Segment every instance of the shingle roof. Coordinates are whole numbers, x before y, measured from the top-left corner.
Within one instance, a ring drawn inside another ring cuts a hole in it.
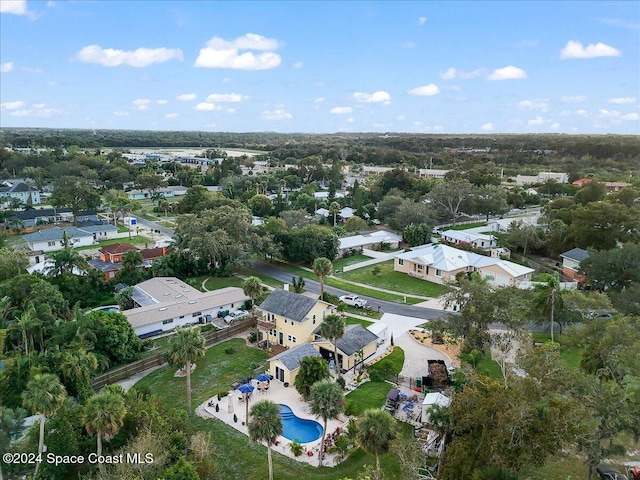
[[[378,341],[379,337],[361,325],[357,324],[348,326],[343,337],[336,342],[337,348],[349,357],[359,350],[372,343]]]
[[[117,263],[105,262],[101,260],[97,259],[89,259],[88,262],[90,266],[97,270],[100,270],[104,272],[119,271],[122,267],[122,263]]]
[[[23,235],[23,237],[27,243],[32,243],[48,241],[55,241],[63,239],[63,232],[66,232],[69,239],[81,237],[92,237],[92,234],[83,230],[73,227],[59,228],[61,227],[52,227],[54,228],[43,229],[30,234]]]
[[[143,259],[153,259],[161,257],[163,257],[165,253],[165,248],[161,247],[156,247],[158,248],[142,249],[140,250],[141,256],[142,254]]]
[[[100,248],[100,251],[103,253],[115,254],[119,253],[123,253],[129,250],[138,250],[138,248],[133,245],[129,243],[114,243],[116,244],[106,245]]]
[[[304,321],[306,316],[309,312],[316,304],[317,300],[307,297],[303,295],[283,290],[284,289],[275,289],[269,296],[260,306],[259,309],[267,312],[300,322]]]
[[[81,229],[88,232],[92,233],[103,232],[111,232],[116,231],[117,233],[117,227],[116,227],[112,225],[101,225],[103,224],[95,225],[96,224],[92,225],[82,226]]]
[[[270,360],[280,360],[290,372],[300,368],[300,362],[303,358],[311,356],[312,357],[321,357],[320,353],[309,343],[305,343],[285,351],[271,358]]]
[[[562,255],[559,256],[564,257],[580,262],[584,260],[589,257],[589,253],[585,250],[580,248],[575,248],[561,254]]]

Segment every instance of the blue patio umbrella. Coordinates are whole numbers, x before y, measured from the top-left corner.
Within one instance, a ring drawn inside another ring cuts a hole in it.
[[[241,393],[246,394],[250,394],[255,388],[255,387],[247,383],[246,383],[238,386],[237,388]]]
[[[270,375],[264,373],[256,376],[256,380],[259,382],[269,382],[271,379]]]

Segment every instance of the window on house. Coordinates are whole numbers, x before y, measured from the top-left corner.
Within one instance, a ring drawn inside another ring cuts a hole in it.
[[[398,265],[402,266],[404,263],[403,259],[398,259]]]
[[[51,246],[56,246],[56,241],[49,241],[48,244],[48,246],[53,247]]]
[[[296,341],[297,341],[295,336],[291,336],[291,341],[292,343],[296,343]]]
[[[287,338],[289,342],[292,342],[292,336],[290,335],[288,335]]]
[[[183,319],[184,318],[184,314],[183,316],[178,317],[181,319]]]
[[[441,271],[440,269],[436,269],[436,276],[440,277],[441,275]]]
[[[168,324],[174,323],[172,322],[175,320],[171,319],[167,319],[169,320],[163,320],[163,325]]]
[[[423,270],[423,266],[422,265],[418,265],[417,268],[418,271],[422,271]]]
[[[286,318],[284,320],[285,325],[286,324],[288,323],[288,322]]]

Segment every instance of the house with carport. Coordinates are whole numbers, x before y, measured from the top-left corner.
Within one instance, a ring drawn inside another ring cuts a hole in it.
[[[295,347],[286,350],[269,359],[269,372],[276,380],[293,385],[300,368],[300,363],[304,357],[321,357],[320,353],[309,343],[304,343]]]
[[[435,283],[442,284],[455,280],[457,274],[463,273],[467,274],[475,272],[495,286],[518,286],[519,282],[530,281],[533,269],[509,261],[477,254],[441,244],[429,244],[398,254],[394,255],[394,270],[405,273],[411,277],[430,281]]]

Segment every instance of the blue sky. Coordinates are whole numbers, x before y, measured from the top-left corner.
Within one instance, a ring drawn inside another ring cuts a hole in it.
[[[102,128],[168,130],[310,132],[521,133],[640,133],[640,1],[605,1],[536,2],[518,1],[383,2],[316,2],[64,1],[0,0],[0,127]]]

